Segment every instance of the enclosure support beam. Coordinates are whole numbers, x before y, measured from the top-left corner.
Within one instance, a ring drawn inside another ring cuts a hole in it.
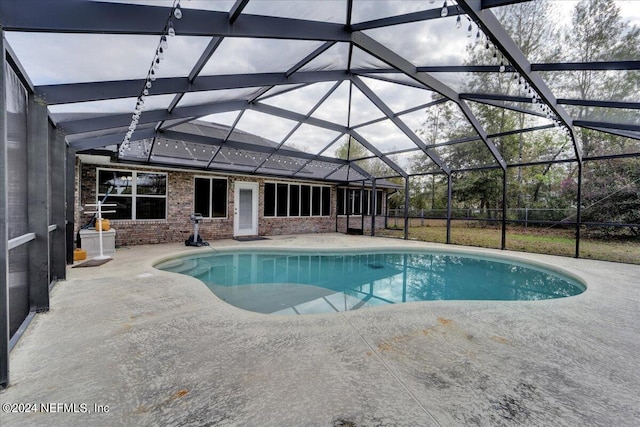
[[[171,11],[170,7],[149,6],[138,4],[132,4],[72,1],[29,0],[29,13],[24,14],[25,2],[4,1],[0,2],[0,11],[6,30],[33,32],[77,32],[91,34],[111,34],[162,35],[162,26],[158,26],[157,22],[165,22]],[[182,36],[259,37],[281,39],[349,41],[349,33],[343,24],[279,17],[263,16],[240,13],[236,19],[228,12],[182,8],[184,19],[174,22],[176,33]],[[112,19],[115,15],[123,19]]]
[[[248,101],[243,100],[239,101],[225,101],[217,103],[199,105],[177,108],[170,113],[166,109],[145,111],[140,117],[138,129],[146,127],[148,129],[155,130],[155,124],[160,121],[190,118],[212,114],[246,109],[249,105]],[[58,122],[57,126],[68,134],[67,141],[71,143],[75,139],[71,135],[107,130],[111,130],[128,126],[131,120],[131,114],[127,113],[123,113],[93,118]],[[111,144],[103,144],[102,146]]]
[[[236,21],[241,14],[243,10],[246,6],[248,4],[249,0],[236,0],[229,13],[229,22],[232,24]]]
[[[196,64],[188,77],[175,77],[159,78],[154,82],[151,94],[155,95],[202,92],[214,90],[261,87],[271,87],[276,85],[299,84],[312,84],[317,82],[345,80],[349,78],[350,74],[342,70],[316,71],[304,71],[289,75],[283,72],[203,76],[197,75],[208,59],[207,55],[212,55],[217,47],[215,39],[206,49],[202,56],[204,64]],[[103,81],[80,83],[67,83],[36,86],[35,90],[37,94],[45,99],[49,105],[124,98],[138,96],[145,82],[142,78],[131,80]],[[168,108],[170,112],[178,101],[173,101]]]
[[[376,188],[376,179],[372,179],[372,189],[370,201],[371,217],[371,237],[375,236],[376,214],[377,205]]]
[[[575,257],[578,258],[580,257],[581,217],[582,193],[582,174],[583,162],[578,162],[578,178],[577,199],[576,222],[576,236]]]
[[[581,162],[581,152],[576,142],[573,127],[573,120],[567,113],[562,106],[558,104],[557,100],[542,78],[536,73],[532,72],[532,66],[528,59],[490,10],[483,10],[481,0],[458,0],[458,4],[482,29],[513,67],[525,78],[540,97],[543,102],[553,111],[558,118],[570,131],[576,157]]]
[[[28,230],[36,234],[36,238],[29,246],[29,267],[28,274],[30,307],[31,311],[40,312],[49,310],[49,286],[50,282],[49,273],[50,252],[48,227],[49,223],[50,186],[49,175],[49,150],[48,117],[47,106],[30,93],[28,101],[27,128],[27,140],[28,160],[27,164],[28,214]]]
[[[9,294],[8,271],[8,228],[6,219],[8,214],[7,189],[7,172],[8,166],[7,157],[6,94],[6,69],[4,32],[0,24],[0,218],[3,218],[0,222],[0,388],[7,388],[9,381],[9,342],[10,326],[8,298]]]
[[[585,124],[584,128],[594,130],[612,135],[621,136],[625,138],[640,140],[640,132],[636,132],[607,128],[591,126],[586,126]],[[592,160],[596,157],[592,156],[584,157],[583,160]],[[600,157],[608,157],[606,156],[597,156]]]
[[[405,178],[405,189],[404,212],[404,240],[408,240],[409,236],[409,201],[410,197],[409,192],[409,178],[407,175]]]
[[[299,121],[279,143],[276,148],[276,150],[273,154],[269,154],[259,165],[255,167],[252,173],[256,173],[263,165],[269,161],[274,154],[277,154],[277,150],[281,148],[288,140],[304,123]],[[324,103],[326,99],[330,97],[336,89],[340,86],[341,82],[336,82],[329,91],[327,91],[324,95],[313,107],[306,115],[307,118],[311,117],[314,112]],[[304,64],[300,65],[301,68]]]
[[[157,135],[170,139],[196,143],[215,147],[219,147],[223,146],[231,149],[251,151],[268,154],[275,154],[300,159],[307,160],[311,159],[323,162],[339,165],[345,165],[349,164],[349,160],[340,159],[324,156],[319,156],[296,150],[281,148],[276,151],[276,147],[272,147],[232,140],[231,139],[225,140],[218,138],[173,131],[163,131]]]
[[[447,216],[446,220],[447,224],[446,235],[446,243],[449,244],[451,243],[451,223],[452,203],[451,198],[452,200],[452,176],[450,173],[447,177]]]
[[[209,43],[207,47],[200,57],[191,71],[188,78],[189,80],[190,87],[202,69],[206,64],[215,51],[219,46],[224,38],[214,37]],[[184,96],[185,92],[180,92],[175,95],[173,99],[170,103],[167,109],[170,113],[178,104]],[[159,122],[159,125],[156,125],[156,129],[161,128],[163,122]]]
[[[73,264],[74,260],[73,254],[74,252],[74,243],[75,237],[74,233],[75,229],[75,151],[70,147],[65,145],[66,157],[64,165],[65,169],[66,179],[65,186],[66,184],[66,211],[66,263],[69,265]]]
[[[66,215],[65,211],[67,187],[66,182],[66,145],[62,134],[50,128],[50,139],[51,191],[51,219],[50,224],[54,224],[58,227],[49,235],[52,240],[51,265],[52,280],[62,280],[66,279]]]
[[[391,194],[387,193],[385,193],[385,200],[384,223],[384,228],[386,229],[388,228],[388,224],[389,206],[389,199]]]
[[[352,81],[369,100],[379,109],[383,112],[388,119],[418,147],[435,163],[446,173],[450,173],[450,169],[448,167],[435,151],[429,149],[423,141],[398,117],[394,113],[384,102],[383,100],[376,95],[374,91],[369,88],[358,76],[352,77]]]
[[[408,174],[393,161],[387,157],[355,130],[350,130],[349,134],[373,154],[381,160],[397,173],[401,176],[406,179]]]
[[[401,15],[387,17],[354,24],[351,27],[353,31],[361,31],[395,25],[406,24],[415,22],[419,22],[441,18],[441,8],[433,8],[427,10],[409,13]],[[452,5],[447,7],[448,16],[454,16],[462,13],[459,9]]]
[[[338,219],[339,214],[337,206],[338,206],[339,188],[340,184],[336,184],[335,187],[336,199],[335,208],[335,232],[337,233],[339,228]],[[346,202],[343,202],[345,207],[346,210]]]
[[[419,73],[413,64],[367,35],[361,32],[354,32],[351,37],[352,43],[373,56],[401,71],[409,77],[416,81],[448,98],[456,103],[471,125],[482,140],[498,164],[504,169],[506,168],[506,163],[496,146],[489,140],[485,130],[466,103],[455,90],[444,84],[427,73]]]
[[[503,203],[502,204],[502,219],[501,224],[502,222],[501,239],[501,249],[504,250],[506,249],[506,231],[507,221],[506,223],[507,217],[507,172],[506,168],[503,172],[503,178],[502,199]]]
[[[518,3],[529,1],[532,1],[530,0],[481,0],[482,8],[483,9],[494,7],[503,6]]]
[[[328,149],[339,139],[344,135],[342,133],[330,141],[322,150],[317,153],[317,156],[320,156]],[[294,177],[300,172],[315,159],[314,157],[314,159],[310,159],[303,163],[301,167],[291,174],[292,177]]]
[[[361,193],[360,197],[361,211],[361,227],[362,233],[364,236],[364,223],[365,209],[364,202],[365,186],[365,182],[364,179],[362,182],[362,186],[360,191]]]
[[[311,125],[341,133],[345,133],[349,132],[349,128],[345,126],[336,124],[325,120],[319,119],[285,109],[257,102],[251,104],[247,104],[247,107],[259,112],[272,115],[301,123],[306,123]]]
[[[347,181],[347,186],[345,191],[346,193],[345,207],[346,219],[345,234],[349,234],[350,216],[352,209],[351,196],[352,192],[349,181],[348,183]],[[348,172],[347,174],[347,180],[348,178]]]

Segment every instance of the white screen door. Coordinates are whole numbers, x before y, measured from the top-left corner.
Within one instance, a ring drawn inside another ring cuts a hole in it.
[[[236,182],[235,183],[234,208],[234,236],[241,236],[258,235],[258,195],[259,187],[257,183],[247,182]]]

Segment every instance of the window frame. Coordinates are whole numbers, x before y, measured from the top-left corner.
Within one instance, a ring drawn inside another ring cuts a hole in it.
[[[287,182],[272,180],[264,182],[263,198],[264,202],[262,212],[263,217],[268,218],[331,218],[331,206],[332,204],[331,197],[329,197],[329,207],[327,216],[322,213],[327,211],[324,207],[322,194],[325,187],[331,196],[331,185],[314,184],[299,182]],[[287,209],[286,215],[278,215],[278,186],[287,185],[286,197],[287,199]],[[269,207],[270,212],[272,211],[274,215],[266,215],[265,212],[267,210],[266,189],[267,185],[274,185],[273,207]],[[302,189],[303,185],[309,187],[309,208],[308,206],[309,215],[303,215],[303,193]],[[313,207],[314,199],[313,192],[315,187],[319,188],[319,215],[313,215]],[[291,207],[292,199],[291,195],[292,191],[292,187],[297,187],[297,215],[291,215],[292,210]]]
[[[361,188],[347,187],[337,187],[337,203],[339,206],[338,200],[342,195],[342,210],[337,210],[337,216],[344,216],[349,215],[358,216],[372,216],[371,202],[372,200],[373,190],[369,188],[362,190]],[[376,211],[375,216],[382,216],[383,214],[382,204],[384,199],[384,190],[376,189]],[[360,194],[361,190],[365,193],[362,198],[361,196],[356,197],[360,200],[360,213],[355,213],[356,209],[355,193]],[[368,203],[364,206],[365,199]],[[381,195],[378,201],[377,195]]]
[[[159,221],[167,221],[168,217],[168,204],[169,182],[169,176],[168,172],[140,169],[124,169],[112,168],[96,167],[95,188],[95,193],[96,203],[104,197],[106,193],[100,193],[100,176],[101,172],[119,172],[130,173],[132,178],[130,194],[110,194],[110,197],[125,197],[131,199],[131,218],[127,218],[109,219],[112,221],[138,221],[142,222]],[[138,174],[143,174],[164,175],[165,179],[165,191],[164,195],[158,194],[137,194],[138,186],[137,182],[138,178]],[[160,218],[149,218],[141,219],[137,218],[137,203],[138,199],[164,199],[164,217]],[[105,202],[109,204],[109,199]]]
[[[195,204],[196,190],[196,179],[205,179],[209,181],[209,216],[203,216],[204,219],[213,220],[223,220],[229,218],[229,181],[228,177],[211,176],[203,175],[194,175],[193,180],[193,195],[192,212],[196,213],[195,209],[196,203]],[[213,200],[212,196],[213,186],[213,180],[224,181],[225,183],[225,189],[226,187],[225,196],[226,201],[225,206],[225,216],[211,216],[213,212]]]

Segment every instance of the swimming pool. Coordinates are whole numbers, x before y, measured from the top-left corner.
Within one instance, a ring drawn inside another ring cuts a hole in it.
[[[283,252],[271,250],[263,251],[208,252],[178,257],[159,263],[155,267],[162,270],[185,274],[200,279],[221,299],[239,308],[262,313],[285,314],[306,314],[345,311],[368,307],[415,301],[446,300],[535,300],[561,298],[576,295],[585,291],[586,287],[577,280],[566,274],[539,266],[509,259],[482,257],[459,253],[417,251],[405,252],[398,251],[345,253],[327,252]]]

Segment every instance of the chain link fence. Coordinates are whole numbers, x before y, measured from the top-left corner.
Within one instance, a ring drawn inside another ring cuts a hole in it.
[[[518,223],[526,228],[532,225],[545,225],[555,224],[564,226],[575,225],[575,209],[523,208],[516,208],[512,209],[507,209],[507,221]],[[503,213],[501,209],[486,209],[469,208],[465,209],[451,209],[451,220],[483,221],[488,222],[501,221]],[[427,224],[427,220],[447,220],[447,209],[410,209],[408,212],[411,226],[423,226]],[[402,227],[404,223],[404,209],[389,209],[387,217],[387,222],[388,226],[397,227]]]

